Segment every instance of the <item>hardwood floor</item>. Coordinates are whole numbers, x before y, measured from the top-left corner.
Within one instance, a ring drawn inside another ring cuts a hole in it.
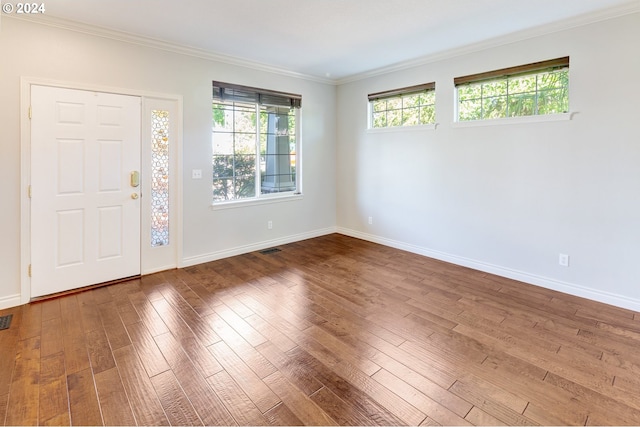
[[[456,266],[336,234],[279,247],[282,251],[270,254],[252,253],[6,310],[0,315],[13,314],[11,329],[0,331],[0,421],[7,425],[497,425],[640,425],[640,314]]]

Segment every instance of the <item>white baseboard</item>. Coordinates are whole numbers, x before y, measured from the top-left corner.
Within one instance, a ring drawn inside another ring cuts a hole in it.
[[[541,276],[483,262],[422,247],[346,228],[338,227],[336,232],[349,236],[414,253],[458,265],[489,273],[549,289],[615,306],[640,312],[640,300],[586,287]]]
[[[3,309],[10,308],[18,306],[22,304],[21,300],[21,296],[20,294],[16,294],[0,298],[0,309]]]
[[[179,267],[186,267],[213,261],[260,250],[276,246],[295,242],[338,232],[334,226],[328,228],[316,230],[309,232],[286,236],[281,238],[258,242],[248,245],[240,246],[211,253],[195,256],[183,258]]]

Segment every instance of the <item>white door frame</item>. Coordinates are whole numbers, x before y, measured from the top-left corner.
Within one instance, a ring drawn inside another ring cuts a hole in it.
[[[31,201],[29,195],[29,187],[31,183],[31,125],[30,121],[31,85],[38,85],[135,96],[142,98],[142,125],[141,134],[143,147],[142,152],[142,163],[150,162],[150,151],[144,148],[146,141],[150,141],[151,125],[143,122],[147,115],[148,105],[153,105],[154,101],[168,102],[175,106],[176,113],[169,124],[172,128],[172,149],[170,153],[171,161],[170,189],[172,208],[171,214],[170,237],[174,261],[168,263],[165,255],[162,261],[154,263],[154,251],[141,249],[141,274],[148,274],[165,269],[180,267],[183,250],[182,204],[182,163],[182,113],[183,107],[182,96],[178,95],[79,83],[53,80],[34,77],[22,77],[20,98],[21,138],[21,182],[20,193],[21,227],[20,232],[21,304],[27,304],[31,299],[31,281],[29,273],[29,267],[31,263]],[[141,225],[143,229],[150,228],[150,217],[141,216]],[[142,239],[141,244],[143,248],[150,245]],[[148,177],[142,176],[146,182]],[[146,234],[142,231],[141,238]]]

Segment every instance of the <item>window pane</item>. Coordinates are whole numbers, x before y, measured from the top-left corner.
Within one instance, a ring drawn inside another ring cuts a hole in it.
[[[213,123],[213,129],[216,131],[227,131],[229,132],[233,131],[233,107],[228,105],[217,103],[214,102],[212,111]]]
[[[536,89],[536,75],[532,75],[530,76],[526,76],[514,78],[510,78],[508,83],[509,85],[509,94],[528,93],[535,93]]]
[[[568,112],[568,103],[567,90],[563,88],[559,89],[547,90],[539,92],[538,101],[538,114],[555,114]]]
[[[263,110],[264,111],[260,111],[260,134],[265,134],[267,131],[268,118],[268,114],[267,112]]]
[[[386,100],[377,100],[372,102],[372,108],[374,112],[386,111],[387,109],[387,104]]]
[[[402,124],[402,110],[398,109],[399,110],[392,110],[387,113],[387,125],[390,126],[401,126]]]
[[[428,105],[430,106],[425,106],[420,109],[420,123],[423,124],[430,124],[435,123],[435,106],[433,105]]]
[[[213,178],[233,178],[233,155],[213,155]]]
[[[518,95],[514,95],[509,97],[508,106],[508,114],[510,117],[523,116],[527,116],[535,114],[535,95],[527,94],[520,94]]]
[[[393,98],[387,99],[387,108],[388,110],[401,109],[402,107],[402,101],[401,97],[396,97],[398,98]]]
[[[402,99],[402,104],[403,108],[407,108],[416,107],[420,105],[420,103],[421,99],[420,94],[414,94],[412,95],[403,96]]]
[[[459,120],[478,120],[482,119],[482,104],[481,99],[473,99],[466,101],[461,101],[459,104]]]
[[[227,179],[213,179],[213,200],[218,201],[233,200],[233,181],[232,177]]]
[[[251,175],[255,174],[255,164],[256,154],[236,154],[233,158],[233,172],[235,176],[244,176]]]
[[[420,97],[420,104],[423,105],[431,104],[435,104],[435,90],[430,90],[432,91],[425,92],[420,94],[419,99]]]
[[[235,180],[234,185],[234,198],[240,198],[255,197],[255,177],[256,167],[255,163],[256,155],[254,154],[235,155],[233,164]]]
[[[382,112],[378,113],[373,113],[372,127],[375,128],[385,127],[387,126],[386,113],[387,112]]]
[[[507,79],[502,79],[504,80],[499,80],[491,82],[484,83],[482,87],[482,96],[485,97],[501,96],[502,95],[507,96]]]
[[[233,133],[219,133],[213,132],[213,154],[233,154],[234,150]]]
[[[482,84],[472,84],[470,85],[459,86],[457,89],[458,91],[458,99],[461,101],[467,100],[476,99],[480,98],[482,94]]]
[[[290,138],[290,139],[294,141],[294,145],[295,147],[296,135],[295,113],[295,110],[291,108],[288,114],[288,134]]]
[[[260,136],[260,155],[263,156],[266,154],[267,146],[267,136],[265,133],[261,133]]]
[[[266,159],[266,165],[273,164],[284,166],[280,168],[272,168],[269,170],[265,170],[262,176],[262,193],[265,194],[286,191],[291,191],[295,189],[295,155],[286,153],[284,154],[272,155],[268,155]]]
[[[247,198],[251,198],[256,196],[255,189],[255,175],[251,175],[249,176],[238,176],[235,181],[234,186],[234,198],[237,199]]]
[[[403,119],[402,124],[405,125],[411,126],[420,124],[420,117],[419,113],[420,111],[418,107],[414,107],[416,108],[405,108],[403,111]]]
[[[483,99],[483,118],[486,119],[497,118],[501,118],[506,117],[507,111],[507,95],[503,96],[489,97]],[[505,87],[506,90],[506,84]]]
[[[255,153],[256,149],[256,134],[247,133],[236,133],[235,135],[234,152],[237,154],[246,154]]]
[[[296,187],[293,171],[295,164],[291,160],[296,145],[295,132],[295,121],[296,117],[293,109],[282,107],[271,108],[269,112],[266,140],[266,150],[264,156],[264,163],[263,172],[261,178],[261,193],[265,194],[289,191],[293,191]]]
[[[236,110],[234,116],[234,132],[243,132],[256,133],[256,124],[255,119],[256,115],[255,111]]]
[[[543,73],[538,76],[538,90],[542,90],[558,88],[566,87],[568,84],[568,71],[566,70],[554,71],[556,72]]]

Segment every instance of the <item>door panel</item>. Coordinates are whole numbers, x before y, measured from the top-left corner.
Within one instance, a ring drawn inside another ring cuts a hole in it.
[[[56,212],[57,216],[56,227],[56,250],[57,258],[55,266],[62,267],[82,264],[84,260],[84,222],[84,209],[77,209],[75,210],[60,210]]]
[[[31,125],[31,174],[32,196],[31,205],[32,297],[45,295],[140,274],[140,199],[136,188],[130,186],[129,173],[140,170],[140,158],[141,100],[137,97],[33,85],[31,89],[32,116]]]

